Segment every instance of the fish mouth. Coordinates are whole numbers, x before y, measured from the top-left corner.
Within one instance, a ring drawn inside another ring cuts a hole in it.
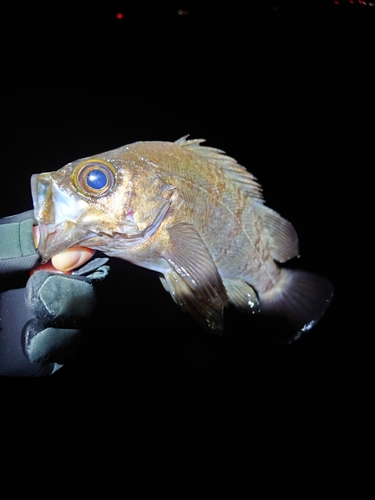
[[[52,193],[52,180],[50,174],[33,174],[30,181],[31,191],[35,217],[39,224],[54,224],[54,215]]]
[[[57,226],[54,224],[48,224],[38,223],[39,240],[37,246],[38,251],[42,258],[42,263],[46,263],[54,256],[76,244],[76,242],[71,240],[72,231],[69,232],[71,236],[67,237],[64,233],[64,224]]]
[[[60,189],[57,183],[58,177],[53,173],[32,174],[30,182],[32,198],[34,207],[34,217],[38,223],[39,235],[38,251],[42,258],[43,263],[47,262],[55,255],[79,243],[83,236],[85,231],[81,228],[77,227],[76,223],[85,207],[87,203],[74,203],[74,195],[68,191]]]
[[[55,233],[54,214],[51,192],[51,178],[45,174],[33,174],[30,181],[32,198],[34,209],[34,216],[38,224],[39,235],[38,250],[41,255],[44,262],[48,261],[47,254],[47,242],[50,236]]]
[[[58,233],[54,224],[49,225],[41,223],[38,224],[39,234],[38,251],[42,257],[42,263],[49,261],[53,256],[67,249],[69,246],[57,244],[57,237]]]
[[[39,253],[43,256],[46,252],[47,241],[49,233],[48,225],[40,223],[39,222],[38,227],[39,232],[38,249]]]

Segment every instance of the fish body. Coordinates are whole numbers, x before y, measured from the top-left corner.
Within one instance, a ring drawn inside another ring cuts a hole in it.
[[[174,142],[136,142],[117,149],[72,162],[55,172],[35,174],[30,178],[35,216],[40,228],[39,250],[44,261],[74,245],[80,245],[104,252],[108,256],[121,258],[159,273],[164,287],[182,309],[189,312],[205,328],[220,334],[223,330],[223,310],[231,303],[244,313],[264,312],[285,315],[299,331],[309,329],[321,318],[333,295],[332,284],[324,278],[304,271],[288,269],[279,264],[299,255],[298,238],[292,225],[264,203],[261,188],[254,176],[221,150],[200,145],[204,140],[188,140],[186,136]]]

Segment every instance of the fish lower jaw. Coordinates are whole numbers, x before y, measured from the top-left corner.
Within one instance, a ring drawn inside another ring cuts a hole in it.
[[[51,225],[48,225],[41,223],[38,224],[39,234],[39,239],[37,247],[38,251],[41,255],[43,264],[44,263],[51,259],[47,255],[48,239],[49,241],[51,234],[52,236],[55,232],[55,227],[51,227]]]
[[[64,228],[56,224],[51,224],[47,225],[43,224],[39,224],[40,239],[38,246],[38,251],[42,258],[42,263],[48,262],[53,257],[58,254],[79,243],[79,241],[72,238],[73,230],[71,233],[67,232]]]

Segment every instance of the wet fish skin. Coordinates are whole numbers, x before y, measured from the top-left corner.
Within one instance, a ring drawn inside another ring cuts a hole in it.
[[[265,204],[260,186],[252,174],[221,150],[201,145],[203,139],[189,140],[186,136],[174,142],[151,141],[133,143],[108,152],[72,162],[55,172],[35,174],[30,178],[35,217],[39,224],[41,237],[39,249],[44,261],[48,261],[52,256],[74,245],[80,245],[102,251],[108,256],[121,258],[160,273],[162,284],[184,311],[188,311],[205,328],[220,334],[223,330],[223,310],[231,303],[242,312],[255,313],[260,312],[284,315],[301,331],[310,329],[323,315],[333,296],[333,285],[323,277],[304,271],[288,269],[279,264],[299,255],[298,238],[293,226]]]

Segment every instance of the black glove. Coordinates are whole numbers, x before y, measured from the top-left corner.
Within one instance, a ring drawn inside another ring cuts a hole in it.
[[[16,216],[0,219],[0,275],[7,277],[0,282],[0,324],[0,376],[20,376],[24,377],[48,375],[53,373],[73,357],[82,335],[82,329],[86,320],[91,316],[96,304],[96,295],[93,282],[104,278],[108,273],[109,267],[104,265],[109,260],[105,258],[94,259],[80,269],[69,275],[40,270],[35,272],[30,278],[14,274],[36,266],[40,259],[33,242],[32,227],[34,223],[32,210]]]

